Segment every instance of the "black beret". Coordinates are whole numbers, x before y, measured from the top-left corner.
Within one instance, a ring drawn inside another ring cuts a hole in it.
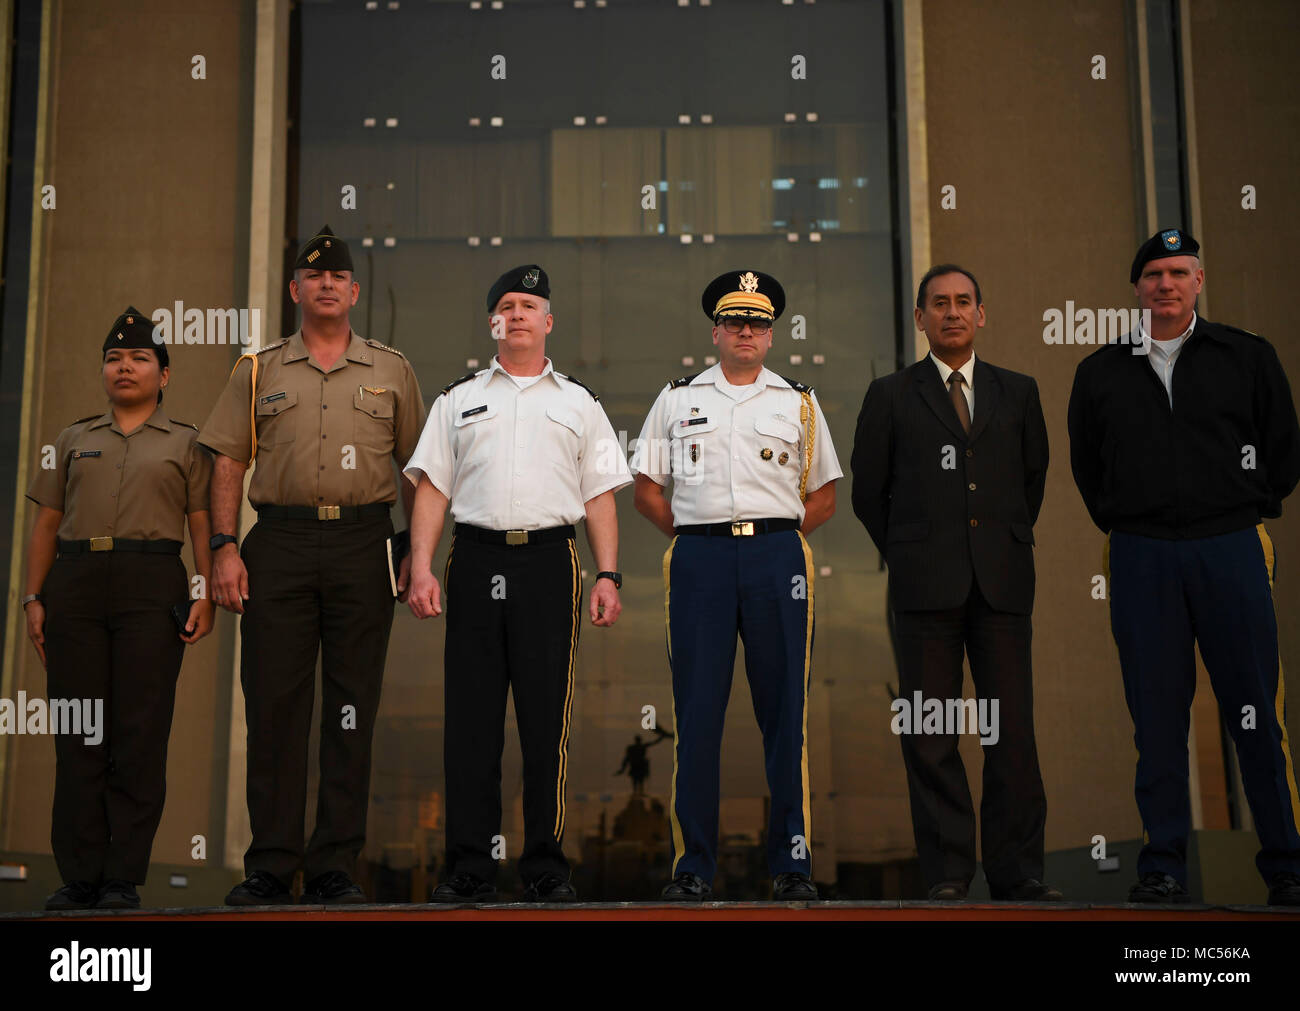
[[[1179,255],[1198,255],[1200,245],[1188,232],[1176,228],[1159,231],[1146,240],[1139,248],[1132,265],[1130,275],[1130,283],[1136,283],[1145,264],[1152,260]]]
[[[733,270],[718,276],[706,287],[701,298],[702,311],[714,322],[725,316],[762,318],[774,320],[780,317],[785,307],[785,293],[779,282],[768,274],[750,270]]]
[[[113,348],[126,349],[153,349],[156,353],[162,368],[170,365],[167,344],[154,338],[154,324],[151,318],[131,305],[118,316],[104,341],[102,349],[103,355]]]
[[[353,271],[353,264],[347,244],[336,237],[328,225],[324,225],[319,232],[303,245],[293,266],[293,270],[304,269],[340,271]]]
[[[549,278],[544,270],[537,264],[525,264],[514,268],[501,275],[491,287],[487,296],[487,309],[489,313],[493,311],[503,295],[508,292],[516,292],[532,294],[544,299],[550,299]]]

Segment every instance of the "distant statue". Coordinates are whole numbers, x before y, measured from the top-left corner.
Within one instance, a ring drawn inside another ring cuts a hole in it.
[[[626,748],[622,764],[614,775],[621,775],[626,771],[633,783],[633,795],[644,795],[644,784],[649,775],[650,765],[646,754],[649,748],[666,739],[671,739],[673,735],[655,727],[657,738],[649,743],[644,742],[639,734],[635,735],[634,742]]]

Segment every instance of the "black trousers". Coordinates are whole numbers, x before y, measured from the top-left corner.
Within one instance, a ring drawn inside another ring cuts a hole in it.
[[[994,895],[1026,879],[1042,877],[1046,807],[1033,728],[1030,616],[994,611],[974,580],[966,605],[946,611],[895,611],[901,697],[912,704],[918,690],[924,699],[960,699],[962,692],[964,651],[968,657],[978,700],[997,700],[997,742],[983,746],[983,789],[980,816],[984,874]],[[944,881],[971,882],[975,872],[975,815],[956,734],[904,733],[900,735],[907,773],[913,825],[923,878],[929,887]]]
[[[377,714],[394,605],[389,582],[385,541],[393,532],[389,518],[363,520],[258,521],[246,537],[241,550],[248,573],[250,595],[242,622],[241,676],[247,721],[247,798],[253,839],[245,855],[245,872],[268,871],[287,884],[301,867],[306,881],[333,870],[352,875],[365,840],[373,730]],[[315,695],[315,669],[319,652],[322,670],[322,709],[319,758],[320,772],[315,831],[304,849],[308,746]]]
[[[86,744],[88,733],[55,735],[56,769],[51,841],[58,869],[65,882],[119,879],[141,884],[146,880],[153,840],[162,815],[166,789],[166,762],[177,680],[185,648],[169,609],[189,596],[185,567],[178,556],[98,552],[56,558],[42,588],[46,614],[47,693],[53,699],[102,700],[102,741]]]
[[[573,539],[523,546],[488,545],[462,536],[453,539],[444,581],[447,627],[445,645],[445,753],[448,874],[468,873],[490,883],[496,878],[493,837],[499,835],[501,820],[501,764],[507,691],[513,690],[523,760],[525,839],[518,865],[522,879],[529,883],[548,873],[567,880],[570,869],[562,851],[565,811],[565,780],[582,591],[581,570]]]

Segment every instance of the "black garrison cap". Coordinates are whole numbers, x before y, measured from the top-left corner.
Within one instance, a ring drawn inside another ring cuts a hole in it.
[[[154,324],[151,318],[131,305],[118,316],[104,341],[102,348],[103,355],[113,348],[126,349],[154,349],[162,367],[169,366],[169,355],[166,343],[154,341]]]
[[[1146,263],[1154,260],[1172,256],[1187,255],[1197,255],[1200,248],[1199,243],[1188,233],[1180,229],[1174,228],[1159,231],[1146,240],[1139,248],[1132,265],[1130,275],[1130,283],[1136,283]]]
[[[501,275],[491,287],[487,296],[487,307],[489,314],[493,311],[503,295],[509,292],[517,292],[535,295],[542,299],[550,299],[549,279],[545,271],[537,264],[525,264],[514,268]]]
[[[348,247],[342,240],[336,237],[328,225],[324,225],[319,232],[303,245],[293,266],[293,270],[304,269],[340,271],[353,271],[353,264]]]

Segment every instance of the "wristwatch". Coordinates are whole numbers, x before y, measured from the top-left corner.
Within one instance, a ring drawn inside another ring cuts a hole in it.
[[[237,542],[237,537],[231,534],[218,533],[212,536],[209,541],[209,546],[210,550],[215,551],[228,543],[233,543]]]
[[[621,572],[613,571],[599,571],[596,576],[597,581],[602,578],[607,578],[613,581],[616,589],[621,589],[622,577]]]
[[[39,593],[32,594],[21,597],[21,607],[25,610],[26,605],[34,601],[43,603],[43,600]]]

